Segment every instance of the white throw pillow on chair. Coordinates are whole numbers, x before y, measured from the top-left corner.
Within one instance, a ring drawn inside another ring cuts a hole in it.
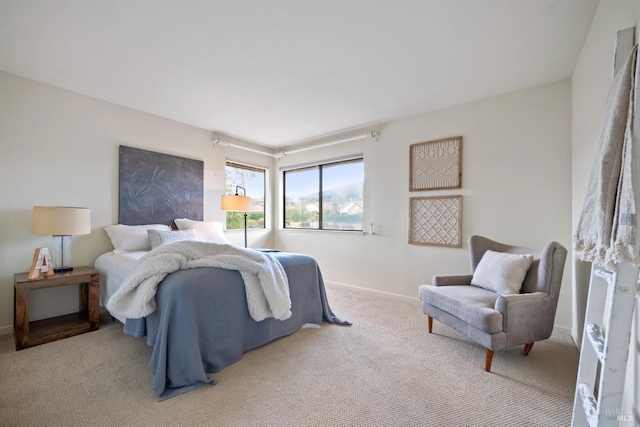
[[[521,287],[528,270],[533,260],[533,256],[529,254],[523,255],[499,252],[487,250],[481,259],[473,274],[471,285],[477,286],[501,294],[516,294],[520,293]]]

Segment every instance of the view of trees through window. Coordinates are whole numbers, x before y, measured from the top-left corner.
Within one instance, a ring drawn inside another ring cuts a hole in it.
[[[265,228],[265,170],[259,168],[227,162],[226,167],[226,194],[235,194],[237,186],[243,187],[246,191],[246,196],[251,197],[251,205],[247,220],[247,228]],[[227,211],[226,214],[226,229],[244,229],[244,213]],[[244,195],[241,188],[239,194]]]
[[[340,230],[363,230],[363,213],[364,169],[363,158],[341,162],[321,165],[284,172],[284,228],[302,228]]]

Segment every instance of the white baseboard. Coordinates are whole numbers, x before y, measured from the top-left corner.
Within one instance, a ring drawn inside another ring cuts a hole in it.
[[[361,287],[338,282],[333,281],[325,280],[325,283],[333,285],[341,286],[350,288],[369,293],[376,294],[384,295],[390,297],[401,299],[419,300],[417,297],[411,297],[403,295]],[[566,335],[571,335],[571,329],[563,326],[555,325],[553,331],[555,333]],[[10,325],[0,326],[0,336],[4,335],[13,334],[13,325],[9,324]]]
[[[9,324],[11,325],[1,326],[0,327],[0,336],[5,335],[12,334],[13,332],[13,325]]]
[[[333,285],[341,286],[350,288],[355,289],[369,293],[375,294],[379,294],[395,298],[404,299],[419,300],[419,298],[396,294],[384,291],[375,290],[343,283],[327,280],[325,280],[325,284],[326,283]],[[553,332],[554,333],[565,335],[572,335],[571,329],[563,326],[558,325],[554,325]]]
[[[351,289],[355,289],[369,293],[379,294],[395,298],[403,299],[420,300],[416,297],[411,297],[399,294],[392,293],[384,291],[382,291],[361,287],[343,283],[327,280],[323,281],[328,284],[351,288]]]
[[[554,333],[556,333],[564,335],[572,335],[572,333],[571,328],[563,327],[565,326],[554,325],[553,332]]]

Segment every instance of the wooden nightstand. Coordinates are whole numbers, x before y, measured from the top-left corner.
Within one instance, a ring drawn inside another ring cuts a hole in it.
[[[27,273],[19,273],[14,275],[14,328],[16,343],[16,350],[27,348],[99,329],[99,272],[93,268],[85,267],[75,267],[72,272],[58,273],[49,277],[42,276],[38,279],[30,280]],[[36,321],[29,322],[29,292],[32,290],[72,285],[80,285],[79,297],[80,307],[79,312]]]

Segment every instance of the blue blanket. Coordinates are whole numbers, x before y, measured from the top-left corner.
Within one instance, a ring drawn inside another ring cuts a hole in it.
[[[249,316],[244,285],[239,272],[215,268],[200,268],[178,271],[169,275],[160,283],[156,296],[157,311],[142,319],[126,319],[124,333],[137,337],[146,337],[147,343],[153,350],[149,366],[154,376],[153,389],[160,401],[194,389],[206,384],[216,384],[215,379],[207,377],[206,373],[217,372],[239,360],[243,353],[295,332],[306,323],[321,324],[324,320],[335,324],[350,325],[333,314],[327,300],[321,272],[314,258],[305,255],[274,252],[273,254],[283,266],[288,278],[290,289],[292,317],[281,322],[270,317],[258,323]]]

